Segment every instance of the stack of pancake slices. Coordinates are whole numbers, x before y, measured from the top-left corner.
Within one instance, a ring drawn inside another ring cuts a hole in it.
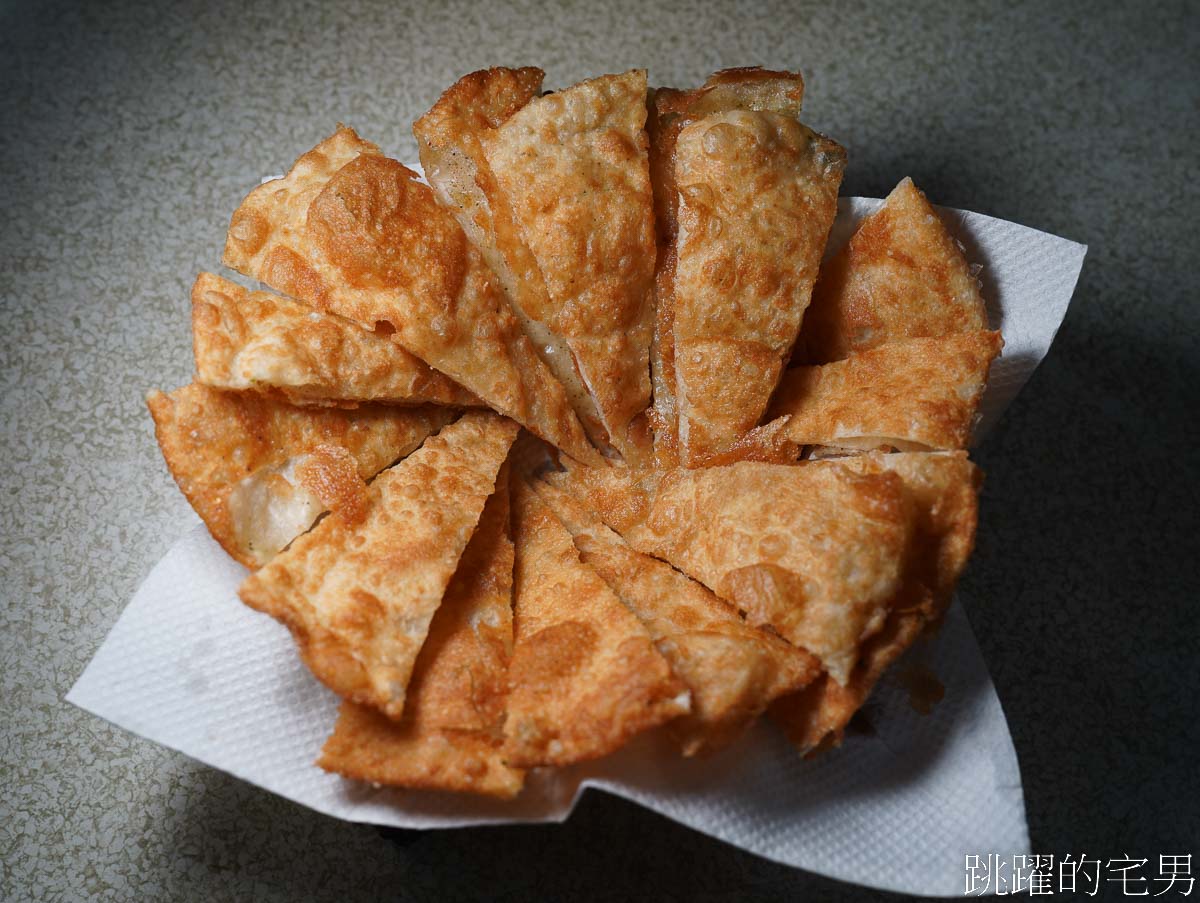
[[[215,539],[251,572],[238,591],[244,603],[286,625],[311,673],[345,700],[316,764],[350,778],[399,787],[517,796],[531,768],[568,765],[609,754],[643,731],[659,730],[687,757],[730,745],[764,712],[804,755],[836,745],[884,670],[942,617],[974,544],[980,474],[965,453],[990,364],[1003,342],[988,324],[975,273],[927,198],[906,178],[834,253],[826,253],[847,154],[801,122],[802,77],[758,68],[723,70],[694,90],[649,89],[644,69],[599,77],[550,93],[533,67],[477,71],[456,82],[414,126],[425,179],[343,125],[298,159],[286,176],[254,187],[231,217],[223,264],[270,290],[251,290],[217,275],[200,274],[191,295],[196,381],[147,399],[168,469]]]

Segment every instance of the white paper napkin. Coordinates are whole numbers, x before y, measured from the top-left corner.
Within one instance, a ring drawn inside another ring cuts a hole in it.
[[[248,572],[225,555],[199,523],[154,568],[66,699],[121,727],[313,809],[345,820],[410,828],[436,828],[524,821],[563,821],[586,786],[616,793],[690,827],[776,861],[844,880],[900,892],[945,895],[962,894],[964,854],[1029,853],[1020,775],[1004,715],[961,606],[955,602],[939,635],[909,653],[926,661],[946,687],[946,696],[929,717],[916,715],[896,679],[904,661],[881,684],[864,711],[871,732],[851,734],[839,750],[805,762],[765,720],[734,746],[707,760],[682,760],[653,733],[608,759],[555,772],[535,773],[518,801],[503,803],[447,794],[376,789],[324,773],[312,763],[333,725],[338,699],[307,672],[283,626],[239,604],[235,588]],[[984,215],[943,209],[943,217],[981,270],[992,326],[1002,329],[1006,344],[983,400],[981,430],[993,424],[1047,352],[1067,308],[1087,248],[1064,239]],[[845,239],[856,221],[879,206],[881,200],[844,199],[831,246]]]

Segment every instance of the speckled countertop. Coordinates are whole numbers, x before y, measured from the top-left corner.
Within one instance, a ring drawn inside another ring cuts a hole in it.
[[[0,10],[0,377],[3,438],[0,507],[0,897],[7,899],[249,898],[663,898],[891,899],[766,863],[615,799],[590,794],[566,825],[391,835],[326,819],[122,732],[61,701],[142,577],[181,533],[190,513],[161,464],[141,398],[148,387],[181,385],[191,374],[187,289],[198,270],[217,267],[230,211],[260,176],[280,170],[344,119],[403,159],[416,156],[408,125],[459,75],[484,65],[538,63],[552,85],[644,64],[657,84],[694,84],[716,67],[759,63],[806,72],[808,121],[849,147],[845,194],[880,195],[908,174],[937,202],[1023,222],[1091,245],[1081,283],[1055,349],[977,456],[988,472],[978,552],[961,590],[1009,717],[1022,766],[1035,850],[1156,858],[1160,852],[1200,852],[1200,785],[1195,602],[1200,598],[1197,477],[1200,304],[1195,280],[1200,72],[1200,28],[1195,5],[1108,3],[901,4],[671,3],[271,3],[5,3]]]

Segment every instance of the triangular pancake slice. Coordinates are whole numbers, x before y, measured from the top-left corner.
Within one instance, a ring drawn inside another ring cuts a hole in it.
[[[222,389],[259,391],[298,404],[352,407],[361,402],[400,404],[433,403],[462,406],[480,405],[479,399],[393,342],[348,319],[320,312],[305,304],[267,292],[250,290],[213,274],[202,273],[192,289],[192,330],[198,382]]]
[[[992,361],[1004,345],[999,332],[978,331],[942,337],[906,340],[885,344],[828,364],[792,368],[784,375],[767,418],[791,415],[783,431],[797,445],[820,447],[814,451],[841,452],[882,447],[907,451],[966,448]]]
[[[706,115],[734,110],[768,111],[796,117],[800,115],[804,91],[803,76],[799,73],[768,70],[758,67],[740,67],[721,70],[712,74],[700,88],[685,90],[662,87],[654,89],[651,99],[649,120],[651,177],[654,186],[656,222],[661,242],[668,243],[675,236],[678,195],[675,183],[675,149],[679,132],[690,123]]]
[[[522,239],[507,198],[501,190],[482,146],[488,136],[540,93],[544,72],[531,66],[518,69],[497,67],[470,73],[451,86],[413,127],[427,178],[496,275],[515,315],[546,365],[566,389],[571,404],[589,434],[603,446],[608,443],[595,402],[583,382],[567,342],[528,312],[544,312],[550,306],[549,293],[537,261]]]
[[[695,466],[724,451],[758,423],[767,406],[799,330],[834,217],[845,156],[839,145],[812,132],[792,117],[770,112],[733,111],[709,115],[681,130],[676,151],[676,180],[679,188],[678,233],[673,290],[674,364],[679,446],[685,466]]]
[[[899,476],[888,473],[859,474],[846,469],[740,462],[731,465],[694,470],[657,471],[636,473],[572,465],[566,472],[546,474],[545,480],[575,491],[635,549],[667,561],[745,612],[751,624],[770,626],[786,640],[813,653],[840,683],[849,680],[861,643],[882,628],[900,581],[913,525],[913,512]]]
[[[491,272],[451,215],[437,203],[432,190],[411,171],[344,126],[298,160],[285,178],[268,182],[252,191],[233,215],[223,259],[225,264],[282,292],[326,311],[348,317],[384,334],[504,414],[578,459],[597,462],[599,454],[589,445],[561,384],[552,376],[521,331]]]
[[[674,281],[676,265],[679,199],[675,176],[676,150],[680,131],[699,117],[731,110],[768,111],[798,117],[805,87],[800,74],[746,67],[715,72],[701,88],[686,91],[660,87],[652,93],[647,124],[649,139],[649,165],[654,196],[658,250],[655,279],[655,319],[651,350],[653,407],[646,413],[652,430],[656,467],[667,468],[678,466],[677,415],[675,402],[674,331]]]
[[[804,755],[814,754],[827,747],[839,745],[849,722],[867,700],[881,676],[921,634],[925,626],[925,620],[920,614],[909,612],[892,612],[882,631],[865,643],[855,668],[844,687],[825,672],[799,692],[777,699],[769,708],[769,718],[781,728],[791,743]]]
[[[507,689],[507,668],[512,649],[512,593],[513,547],[509,534],[508,480],[503,469],[430,626],[429,633],[415,663],[403,717],[397,722],[368,707],[344,701],[333,733],[326,743],[318,763],[322,768],[356,779],[389,786],[474,792],[508,798],[517,794],[523,783],[523,773],[504,764],[500,756]]]
[[[680,130],[675,150],[675,179],[679,195],[672,295],[673,352],[679,448],[684,466],[700,466],[710,457],[722,453],[760,421],[797,336],[835,214],[846,153],[838,144],[811,131],[791,115],[764,111],[735,110],[707,115]]]
[[[153,391],[147,398],[160,448],[175,480],[214,538],[234,558],[251,569],[260,567],[312,525],[321,513],[333,507],[352,517],[366,495],[365,481],[418,447],[426,438],[458,415],[449,409],[430,406],[405,408],[365,404],[353,410],[302,408],[247,392],[229,392],[193,383],[168,394]]]
[[[450,730],[427,731],[408,721],[397,722],[373,708],[344,700],[341,704],[333,734],[327,739],[317,763],[323,769],[346,777],[379,785],[414,789],[470,792],[505,799],[515,798],[524,784],[524,771],[505,766],[498,744],[486,735]]]
[[[903,479],[906,491],[915,502],[917,514],[912,546],[901,586],[883,630],[867,641],[849,681],[843,687],[826,674],[798,693],[779,700],[769,709],[772,718],[803,753],[840,742],[845,726],[867,698],[881,675],[926,629],[940,621],[973,548],[978,515],[978,489],[982,475],[963,452],[944,454],[874,454],[811,465],[824,468],[842,468],[860,473],[893,472]]]
[[[371,485],[365,513],[357,524],[335,515],[327,518],[242,584],[239,593],[244,603],[275,618],[290,628],[305,662],[319,679],[347,699],[376,707],[394,720],[402,715],[414,663],[461,556],[479,520],[486,499],[492,494],[498,473],[517,432],[517,424],[491,412],[472,411],[431,439],[404,461],[377,477]]]
[[[843,470],[859,474],[893,474],[901,478],[906,493],[914,502],[916,515],[913,539],[900,594],[893,606],[901,610],[920,610],[932,623],[939,620],[950,602],[956,585],[973,549],[978,519],[978,494],[983,475],[963,451],[938,453],[871,454],[813,463],[813,467]]]
[[[510,254],[524,247],[497,249],[495,219],[507,215],[506,210],[492,210],[492,199],[496,197],[496,187],[481,146],[481,137],[499,125],[540,94],[544,73],[536,67],[511,68],[495,67],[469,73],[445,91],[436,104],[413,125],[421,162],[427,179],[501,280],[511,298],[519,288],[509,265]]]
[[[638,619],[624,607],[601,577],[581,561],[570,534],[536,493],[522,480],[513,480],[513,517],[516,551],[514,593],[514,650],[511,663],[505,750],[507,763],[515,767],[567,764],[597,758],[617,750],[634,735],[689,711],[689,698],[685,686],[675,677]]]
[[[522,312],[543,305],[547,289],[531,253],[519,240],[508,206],[498,188],[482,147],[483,137],[540,94],[544,72],[540,69],[495,67],[467,74],[443,93],[436,104],[412,126],[426,178],[496,275],[515,315],[545,362],[566,389],[577,413],[587,396],[572,367],[558,365],[570,353]]]
[[[821,673],[819,662],[806,651],[792,646],[767,631],[748,625],[731,605],[669,565],[633,549],[569,493],[540,480],[533,486],[571,533],[584,563],[593,568],[645,625],[660,652],[691,692],[692,712],[673,721],[669,727],[687,756],[714,750],[735,740],[772,700],[801,689]]]
[[[972,274],[961,247],[949,233],[937,213],[908,177],[890,193],[882,209],[864,220],[847,244],[823,264],[795,353],[797,363],[822,363],[843,359],[851,353],[908,338],[932,337],[987,329],[986,314],[977,278]]]
[[[594,78],[531,101],[480,139],[490,173],[512,220],[496,218],[497,242],[503,249],[523,244],[536,264],[544,292],[519,292],[514,298],[539,344],[547,342],[554,351],[548,358],[565,383],[581,382],[591,403],[584,413],[584,424],[600,443],[613,446],[627,458],[637,458],[649,440],[641,415],[650,402],[649,351],[653,322],[654,220],[645,131],[647,86],[645,70]]]

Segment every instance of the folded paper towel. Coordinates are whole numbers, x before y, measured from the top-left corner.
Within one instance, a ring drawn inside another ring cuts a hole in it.
[[[881,684],[864,712],[871,732],[851,734],[840,749],[805,761],[764,721],[732,747],[708,759],[684,760],[657,735],[647,735],[608,759],[530,777],[526,791],[513,803],[464,796],[373,788],[324,773],[312,763],[334,722],[338,699],[306,671],[285,628],[239,604],[235,589],[246,574],[198,525],[157,564],[66,699],[115,724],[320,812],[353,821],[412,828],[565,820],[585,786],[608,790],[698,830],[773,860],[844,880],[900,892],[950,895],[962,893],[964,854],[1029,853],[1020,775],[1004,715],[961,606],[953,605],[939,634],[909,653],[929,666],[946,687],[946,696],[927,717],[914,713],[896,676],[906,669],[903,660]],[[1087,248],[1058,237],[979,214],[943,209],[942,214],[981,272],[992,327],[1003,330],[1004,355],[993,364],[977,437],[993,424],[1044,357],[1065,314]],[[882,200],[845,198],[830,245],[835,248]]]

